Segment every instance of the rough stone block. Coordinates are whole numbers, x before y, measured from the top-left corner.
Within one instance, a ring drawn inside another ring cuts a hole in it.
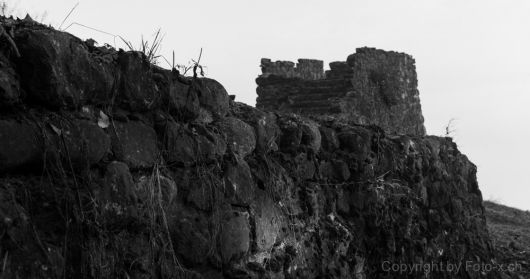
[[[23,87],[27,93],[27,101],[43,104],[56,108],[62,107],[77,108],[89,101],[94,102],[100,101],[104,103],[110,101],[110,97],[115,78],[115,71],[110,63],[94,59],[89,52],[85,44],[79,39],[67,33],[46,29],[35,28],[31,29],[22,28],[16,31],[14,39],[19,49],[22,59],[17,60],[17,67]]]
[[[119,122],[115,122],[110,132],[112,141],[112,151],[117,159],[126,163],[131,169],[144,168],[148,168],[153,166],[157,160],[159,152],[157,146],[157,136],[154,129],[138,121],[132,121],[127,123]]]
[[[40,132],[37,126],[26,122],[22,122],[15,120],[0,120],[0,171],[15,170],[26,166],[30,166],[42,164],[44,148],[42,132]]]
[[[182,257],[187,263],[196,264],[202,264],[208,260],[208,256],[212,248],[213,244],[211,240],[204,215],[200,215],[197,211],[189,210],[179,210],[173,217],[170,222],[169,227],[172,238],[176,249],[176,253]]]
[[[235,162],[227,162],[224,173],[225,183],[225,195],[229,201],[233,204],[237,204],[241,205],[248,206],[253,199],[256,189],[255,183],[252,176],[249,166],[244,159],[242,159],[237,156],[236,155]]]
[[[253,152],[256,147],[256,136],[253,128],[249,125],[243,121],[239,119],[231,117],[227,117],[220,120],[217,124],[222,132],[226,137],[228,147],[228,151],[229,150],[243,158],[249,154]]]
[[[153,78],[153,74],[152,67],[145,57],[145,55],[140,52],[120,52],[118,58],[118,63],[121,74],[120,74],[118,102],[134,111],[145,111],[156,108],[160,105],[160,90]]]
[[[259,192],[257,200],[255,204],[255,218],[256,226],[255,224],[256,236],[256,244],[258,251],[267,251],[272,248],[275,243],[280,239],[281,230],[283,223],[282,215],[278,207],[265,192]]]
[[[359,129],[355,128],[351,128],[350,130],[342,132],[338,134],[338,138],[340,143],[340,148],[344,150],[348,151],[354,154],[358,157],[363,158],[367,156],[370,152],[371,146],[371,142],[372,134],[368,130],[359,128]]]
[[[176,71],[167,70],[153,65],[153,78],[159,90],[161,102],[160,107],[170,112],[174,116],[179,119],[186,120],[192,120],[196,118],[200,109],[198,97],[195,92],[190,90],[190,80],[182,76]]]
[[[281,131],[280,142],[279,140],[281,150],[288,152],[296,151],[300,146],[304,146],[310,149],[315,153],[318,153],[321,147],[321,135],[317,123],[308,119],[303,119],[296,115],[289,114],[291,115],[283,115],[279,120],[279,124]]]
[[[320,151],[321,145],[321,135],[319,129],[319,125],[315,122],[311,120],[307,119],[305,119],[300,124],[302,132],[301,144],[308,146],[314,153],[318,153]]]
[[[136,204],[137,200],[135,185],[128,166],[124,162],[113,161],[107,165],[105,176],[105,182],[101,194],[101,200],[107,203],[117,203],[118,205],[125,206]]]
[[[220,238],[220,254],[223,262],[227,263],[247,253],[250,247],[250,228],[248,218],[244,213],[234,211],[227,214],[222,224]]]
[[[277,123],[277,118],[275,114],[270,112],[265,112],[250,106],[240,103],[236,103],[232,109],[234,116],[240,119],[244,119],[248,123],[253,126],[256,134],[256,151],[267,153],[271,151],[277,151],[278,147],[276,142],[280,135],[280,129]]]
[[[158,134],[162,141],[163,145],[162,153],[166,161],[170,163],[176,163],[185,165],[189,165],[200,162],[207,162],[223,156],[227,150],[226,141],[219,135],[201,126],[191,127],[186,127],[175,122],[169,121],[160,129]]]
[[[20,97],[20,86],[17,75],[10,62],[0,52],[0,106],[7,106],[12,105],[18,102]]]
[[[321,126],[319,129],[321,136],[321,144],[323,149],[329,152],[331,152],[335,150],[339,147],[339,142],[335,130],[327,127]]]
[[[220,83],[215,80],[207,78],[200,78],[195,81],[192,85],[192,89],[198,97],[200,105],[204,107],[212,113],[214,117],[218,118],[226,115],[228,111],[229,107],[229,96],[226,90]]]
[[[49,139],[53,141],[53,147],[56,154],[62,157],[63,161],[67,164],[72,163],[74,167],[81,167],[90,166],[97,163],[106,155],[110,152],[111,148],[110,137],[97,124],[90,121],[82,120],[75,120],[67,122],[63,121],[59,122],[55,121],[49,122],[58,131],[54,131],[53,128],[48,128]]]

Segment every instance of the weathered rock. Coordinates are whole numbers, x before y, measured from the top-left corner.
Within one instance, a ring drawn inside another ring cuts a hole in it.
[[[11,64],[4,55],[0,53],[0,106],[7,106],[12,105],[18,102],[20,98],[20,85],[16,73]]]
[[[277,118],[275,114],[270,112],[265,112],[241,103],[236,103],[232,109],[232,113],[239,119],[245,119],[246,122],[253,126],[256,134],[256,149],[261,152],[267,153],[271,151],[277,151],[278,147],[276,142],[280,134],[280,129],[277,123]]]
[[[172,163],[176,162],[186,164],[190,164],[196,161],[195,155],[196,151],[196,144],[193,136],[189,134],[189,131],[182,126],[172,121],[168,121],[158,129],[158,134],[163,143],[162,152],[165,159],[168,163]]]
[[[163,148],[162,152],[166,161],[170,163],[176,163],[186,165],[190,165],[195,163],[211,161],[223,156],[226,151],[226,143],[220,135],[210,131],[201,126],[189,127],[184,126],[172,121],[168,121],[159,131],[159,135],[163,143]]]
[[[133,224],[140,223],[141,216],[139,203],[141,195],[140,196],[128,166],[124,162],[113,161],[107,165],[106,172],[100,187],[95,190],[95,194],[96,200],[94,201],[98,206],[99,213],[103,216],[103,224],[118,230],[125,230]],[[150,201],[150,199],[146,198],[142,202]]]
[[[250,245],[250,228],[248,218],[244,213],[234,211],[232,212],[228,212],[224,218],[221,229],[220,240],[220,253],[222,260],[226,263],[236,259],[248,252]]]
[[[43,161],[44,143],[42,133],[35,124],[14,120],[0,120],[0,171],[15,170],[28,166],[42,165]]]
[[[34,249],[38,243],[35,239],[30,237],[33,233],[32,229],[36,222],[30,218],[37,214],[30,214],[21,202],[14,199],[16,192],[16,187],[27,186],[27,181],[2,178],[0,181],[0,230],[2,231],[3,237],[1,243],[4,250],[9,251],[11,259],[17,259],[15,264],[26,266],[23,270],[12,267],[12,263],[7,261],[2,273],[5,277],[17,278],[15,277],[23,278],[54,277],[53,272],[44,270],[34,263],[46,262],[46,258],[40,253],[27,253],[26,251]],[[55,251],[54,247],[49,247],[48,254],[52,260],[55,255]],[[61,264],[57,262],[58,267]]]
[[[263,192],[259,192],[256,204],[255,205],[255,217],[256,243],[258,251],[267,251],[271,249],[276,242],[281,236],[281,230],[283,222],[281,212],[267,194]]]
[[[159,89],[153,77],[152,67],[143,53],[139,52],[120,52],[118,58],[118,63],[120,71],[119,92],[119,98],[118,100],[133,111],[144,111],[158,107],[160,104],[160,98]]]
[[[106,155],[110,153],[111,148],[110,137],[97,124],[90,121],[82,120],[76,120],[74,121],[54,121],[50,122],[47,131],[50,136],[47,138],[53,142],[48,142],[54,149],[53,151],[62,158],[66,165],[73,164],[73,167],[88,167],[99,162]]]
[[[160,206],[164,209],[171,206],[176,199],[178,192],[178,188],[175,181],[171,178],[167,177],[163,174],[160,173],[160,169],[156,169],[152,175],[148,176],[141,176],[136,184],[136,194],[139,200],[144,201],[153,201],[157,203],[156,206]]]
[[[220,204],[225,203],[224,194],[225,191],[222,187],[222,183],[216,184],[211,181],[206,181],[209,177],[208,175],[204,175],[206,176],[201,178],[205,180],[196,180],[189,185],[191,186],[186,196],[186,200],[189,204],[195,208],[203,211],[210,212]]]
[[[256,136],[253,128],[249,125],[243,121],[239,119],[231,117],[227,117],[216,123],[220,129],[226,136],[227,144],[230,151],[244,158],[244,157],[253,152],[256,146]]]
[[[330,179],[331,181],[342,182],[347,181],[350,177],[351,174],[349,170],[348,166],[344,161],[340,160],[334,160],[331,162],[321,162],[319,171],[322,178],[326,179]]]
[[[176,169],[173,175],[173,177],[179,190],[179,196],[184,199],[187,205],[205,212],[211,212],[219,209],[226,201],[224,194],[224,182],[221,174],[222,170],[215,162],[211,162],[211,164],[205,163],[196,164],[192,167]],[[217,215],[219,211],[214,214]]]
[[[175,240],[175,244],[178,252],[189,264],[203,264],[207,259],[206,254],[207,256],[212,248],[208,245],[212,245],[205,234],[203,228],[198,224],[188,218],[183,218],[176,221],[174,228],[173,236]]]
[[[1,219],[0,227],[8,240],[3,242],[2,245],[9,244],[8,246],[19,244],[22,245],[24,240],[23,237],[29,227],[30,218],[24,207],[12,199],[12,198],[15,193],[14,185],[7,179],[2,179],[0,182],[0,221]],[[9,242],[15,242],[13,243],[7,243]]]
[[[241,205],[248,206],[253,199],[256,189],[255,183],[254,181],[249,167],[245,160],[240,158],[237,155],[235,158],[235,162],[227,162],[224,173],[225,183],[225,195],[232,204],[237,204]]]
[[[17,71],[19,72],[22,86],[27,93],[27,101],[46,105],[56,108],[62,107],[77,108],[87,102],[104,103],[110,103],[115,76],[113,67],[108,63],[93,59],[84,43],[79,39],[67,33],[59,32],[50,29],[40,28],[21,28],[15,32],[15,41],[23,58],[17,60]]]
[[[131,121],[126,123],[119,122],[115,122],[110,132],[109,131],[112,141],[112,151],[117,159],[126,163],[132,169],[152,167],[157,161],[159,152],[157,146],[157,136],[154,129],[140,122],[135,122]]]
[[[325,127],[320,127],[319,129],[321,136],[321,144],[323,149],[329,152],[332,152],[339,148],[339,142],[335,130]]]
[[[370,143],[372,138],[372,134],[368,130],[360,128],[351,128],[347,131],[345,131],[338,134],[338,139],[340,144],[340,148],[355,154],[356,157],[361,158],[367,157],[371,150],[371,145],[366,143]]]
[[[171,179],[167,177],[160,175],[158,175],[157,180],[157,185],[159,188],[160,192],[157,191],[163,203],[164,203],[163,206],[171,206],[171,205],[175,200],[178,194],[178,188],[175,182]]]
[[[195,138],[197,145],[197,159],[204,161],[209,161],[214,160],[223,156],[226,152],[227,148],[227,144],[225,140],[219,132],[212,129],[209,129],[204,126],[198,125],[193,127],[192,128],[192,133],[196,133]]]
[[[176,71],[166,70],[156,66],[153,66],[153,78],[159,90],[161,103],[160,106],[167,109],[176,119],[183,120],[192,120],[196,118],[200,112],[200,106],[198,97],[195,91],[190,91],[190,82],[192,81],[182,76]]]
[[[316,170],[316,167],[313,160],[310,159],[306,153],[301,153],[294,157],[293,160],[294,165],[295,163],[296,169],[296,173],[295,173],[297,177],[303,180],[308,180],[313,178]]]
[[[137,201],[137,196],[134,182],[128,166],[122,162],[114,161],[108,164],[105,175],[105,182],[101,191],[101,200],[107,204],[115,203],[118,205],[124,206],[135,205]]]
[[[257,136],[257,146],[259,150],[266,152],[273,151],[277,151],[278,147],[276,143],[277,138],[279,137],[280,131],[279,127],[276,123],[276,116],[272,113],[267,113],[259,118],[255,127]]]
[[[209,227],[211,221],[206,216],[195,210],[181,203],[175,203],[172,209],[168,210],[167,214],[168,226],[176,253],[179,257],[179,261],[186,266],[192,266],[201,265],[213,259],[216,251],[215,245],[216,241],[215,237]],[[220,222],[218,219],[214,225],[219,226]],[[218,226],[214,230],[218,230]]]
[[[285,121],[281,121],[280,124],[281,131],[282,131],[279,143],[280,150],[284,152],[292,152],[297,150],[301,143],[302,139],[302,131],[296,122],[292,120],[287,120]]]
[[[199,101],[198,97],[194,92],[190,90],[190,86],[182,83],[177,80],[172,80],[170,87],[169,95],[171,99],[170,100],[170,108],[174,109],[178,113],[183,113],[196,114],[199,109]]]
[[[195,94],[198,96],[200,105],[211,111],[215,118],[222,117],[226,115],[228,111],[229,105],[229,97],[227,92],[221,84],[215,80],[207,78],[200,78],[195,80],[192,84],[192,90],[196,92]]]
[[[280,128],[282,132],[280,139],[280,148],[286,152],[292,152],[297,151],[299,147],[303,146],[310,149],[315,153],[318,153],[321,147],[321,137],[318,124],[311,120],[307,119],[303,119],[296,115],[290,114],[282,117],[279,122]]]
[[[320,151],[321,145],[321,135],[318,127],[319,125],[313,121],[308,119],[306,119],[300,124],[302,131],[301,145],[302,144],[308,146],[314,153],[318,153]]]

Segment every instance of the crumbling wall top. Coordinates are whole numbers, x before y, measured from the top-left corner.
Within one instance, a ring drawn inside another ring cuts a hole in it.
[[[414,59],[408,54],[372,48],[357,48],[355,53],[348,56],[347,61],[338,61],[330,63],[330,69],[322,75],[322,61],[316,60],[301,59],[296,66],[293,62],[281,61],[273,62],[269,59],[261,59],[263,74],[257,79],[258,87],[257,107],[269,110],[276,110],[293,112],[310,115],[330,115],[360,124],[372,124],[377,125],[389,132],[416,135],[426,135],[417,85],[417,77]],[[274,76],[285,77],[282,79],[273,78]]]
[[[325,78],[323,67],[323,60],[305,59],[298,59],[298,64],[290,61],[276,61],[272,62],[270,59],[264,58],[261,61],[262,76],[266,77],[270,75],[274,75],[283,77],[288,78],[298,78],[308,80],[316,80]]]

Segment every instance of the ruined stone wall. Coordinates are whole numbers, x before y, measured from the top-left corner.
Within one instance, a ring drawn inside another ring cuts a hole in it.
[[[374,126],[353,125],[336,119],[315,121],[295,114],[268,112],[231,101],[222,85],[211,79],[194,79],[151,65],[141,53],[103,48],[35,23],[1,18],[2,24],[13,37],[21,57],[4,40],[0,44],[0,106],[0,251],[2,278],[378,278],[424,278],[424,273],[402,274],[385,271],[381,262],[406,263],[450,262],[490,262],[494,259],[484,217],[481,194],[476,179],[476,168],[448,138],[391,135]],[[432,273],[430,278],[501,278],[494,272],[485,274],[463,270],[456,274]]]
[[[346,121],[366,125],[371,124],[378,125],[389,132],[416,135],[425,135],[417,82],[414,59],[406,54],[386,51],[370,48],[359,48],[356,53],[349,56],[346,62],[330,62],[330,70],[325,73],[325,78],[316,80],[288,74],[283,74],[283,71],[269,71],[257,78],[257,107],[268,110],[274,110],[299,113],[309,115],[332,115]],[[274,62],[280,65],[290,65],[289,62]],[[266,64],[271,64],[270,60],[265,60]]]
[[[263,58],[261,61],[262,76],[267,76],[272,75],[279,76],[289,78],[299,78],[309,80],[316,80],[324,78],[323,61],[319,60],[305,59],[299,59],[297,64],[289,61],[277,61],[273,62],[269,59]]]

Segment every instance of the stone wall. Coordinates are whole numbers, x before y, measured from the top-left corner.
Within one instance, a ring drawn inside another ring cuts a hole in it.
[[[490,263],[494,259],[484,217],[481,194],[476,179],[476,168],[448,138],[391,135],[374,126],[360,126],[334,119],[316,121],[294,114],[268,112],[231,101],[221,84],[211,79],[194,79],[151,65],[143,54],[98,47],[67,34],[30,22],[0,18],[8,34],[12,34],[21,56],[17,57],[11,44],[0,43],[0,59],[4,66],[0,70],[0,198],[0,251],[2,278],[376,278],[424,278],[424,273],[402,274],[385,271],[381,262],[403,263],[458,262],[470,261]],[[484,274],[463,269],[456,274],[432,273],[429,278],[501,278],[494,272]],[[296,88],[310,85],[297,79],[286,79]],[[366,63],[361,58],[354,63]]]
[[[314,80],[323,79],[324,77],[323,61],[319,60],[305,59],[299,59],[297,64],[289,61],[277,61],[273,62],[269,59],[263,58],[261,61],[262,76],[266,76],[273,75],[280,76],[288,78],[299,78],[309,80]]]
[[[414,59],[406,54],[386,51],[370,48],[359,48],[356,53],[349,56],[346,62],[332,62],[323,79],[307,78],[301,75],[287,74],[291,72],[287,66],[282,67],[278,65],[293,65],[288,62],[276,62],[274,70],[266,71],[257,78],[257,107],[262,109],[294,112],[313,116],[324,115],[332,115],[340,119],[366,125],[372,124],[377,125],[392,133],[396,133],[416,135],[425,135],[417,82]],[[270,60],[262,61],[267,65],[271,64]],[[264,69],[269,67],[261,65]]]

